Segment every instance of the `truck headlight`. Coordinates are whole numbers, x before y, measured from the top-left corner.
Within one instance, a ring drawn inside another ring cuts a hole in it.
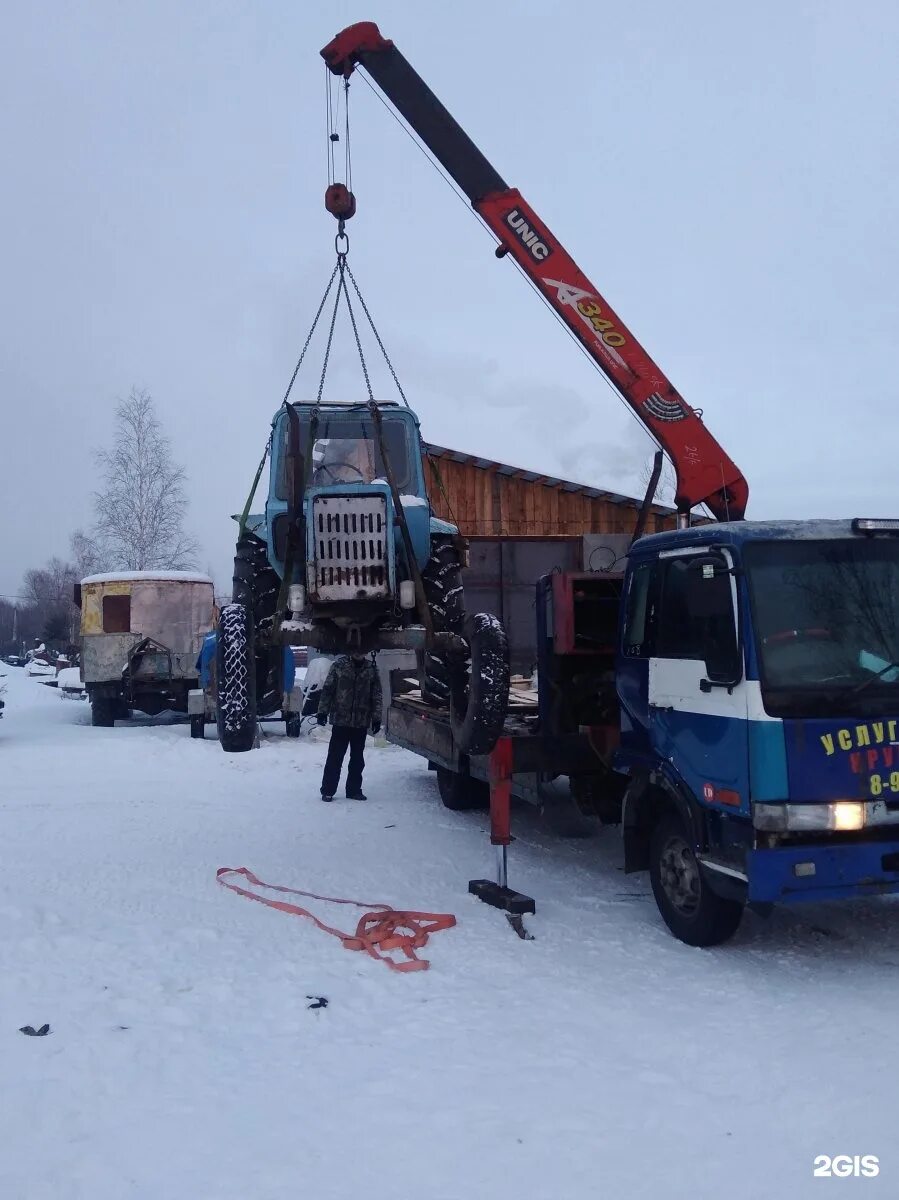
[[[302,612],[306,605],[306,588],[301,584],[293,584],[289,586],[288,595],[288,603],[289,609],[293,612]]]
[[[806,832],[838,831],[843,832],[858,831],[864,828],[866,821],[865,803],[861,801],[840,800],[828,803],[796,804],[780,804],[758,803],[753,806],[753,823],[756,829],[766,832],[785,832],[789,831]]]
[[[404,580],[400,582],[399,595],[400,607],[409,610],[416,608],[415,584],[413,580]]]
[[[833,821],[832,829],[843,831],[854,831],[861,830],[865,824],[865,807],[863,802],[855,801],[838,801],[831,805]]]

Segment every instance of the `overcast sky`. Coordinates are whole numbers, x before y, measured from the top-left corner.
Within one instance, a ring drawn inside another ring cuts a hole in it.
[[[764,0],[748,5],[692,2],[441,4],[205,0],[36,3],[5,7],[0,95],[2,266],[0,289],[0,497],[4,511],[0,593],[16,593],[24,568],[66,551],[71,528],[91,522],[92,448],[109,440],[113,403],[134,385],[150,390],[190,483],[189,528],[202,545],[200,563],[228,587],[234,523],[333,261],[334,222],[321,205],[326,178],[323,64],[317,52],[342,25],[376,19],[513,187],[518,187],[706,422],[749,479],[751,517],[896,515],[899,150],[899,4],[872,0]],[[638,425],[521,279],[362,82],[351,89],[354,183],[360,210],[351,224],[351,260],[428,440],[604,487],[637,493],[650,449]],[[346,329],[335,353],[334,395],[364,396]],[[315,394],[315,370],[300,379],[298,394]],[[389,397],[388,376],[377,370],[378,392]]]

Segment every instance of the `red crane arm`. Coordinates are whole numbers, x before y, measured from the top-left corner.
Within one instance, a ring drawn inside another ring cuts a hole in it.
[[[682,512],[704,503],[719,520],[744,518],[749,484],[703,423],[700,412],[691,408],[555,237],[517,190],[508,186],[397,49],[381,35],[376,24],[365,22],[349,26],[320,52],[333,73],[348,76],[360,64],[463,191],[500,242],[496,255],[510,254],[618,390],[672,461],[677,476],[676,505]]]

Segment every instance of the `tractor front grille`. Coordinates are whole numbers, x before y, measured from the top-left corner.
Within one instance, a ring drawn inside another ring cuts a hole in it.
[[[320,495],[313,499],[313,525],[315,537],[313,596],[321,601],[376,598],[389,595],[387,507],[384,495]]]

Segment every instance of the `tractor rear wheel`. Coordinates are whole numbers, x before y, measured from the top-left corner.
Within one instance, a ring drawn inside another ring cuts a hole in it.
[[[439,539],[432,544],[431,556],[422,573],[422,581],[431,616],[434,631],[461,633],[465,622],[465,614],[461,563],[457,549],[449,539]],[[445,656],[426,651],[422,661],[423,697],[439,705],[448,706],[450,701],[450,665]]]
[[[216,675],[217,685],[216,710],[219,739],[225,752],[244,752],[251,749],[255,740],[257,716],[256,703],[252,615],[244,604],[232,603],[221,608],[216,640]]]
[[[245,532],[237,543],[234,561],[232,600],[251,610],[255,635],[255,680],[257,712],[261,715],[268,715],[280,708],[282,701],[281,672],[281,657],[275,648],[265,644],[273,626],[281,580],[269,563],[266,542],[254,534]]]
[[[494,747],[503,730],[507,711],[510,682],[509,647],[505,631],[500,621],[493,615],[481,613],[466,617],[462,633],[469,648],[468,658],[454,657],[447,659],[450,666],[450,718],[453,737],[460,752],[470,755],[488,754]]]

